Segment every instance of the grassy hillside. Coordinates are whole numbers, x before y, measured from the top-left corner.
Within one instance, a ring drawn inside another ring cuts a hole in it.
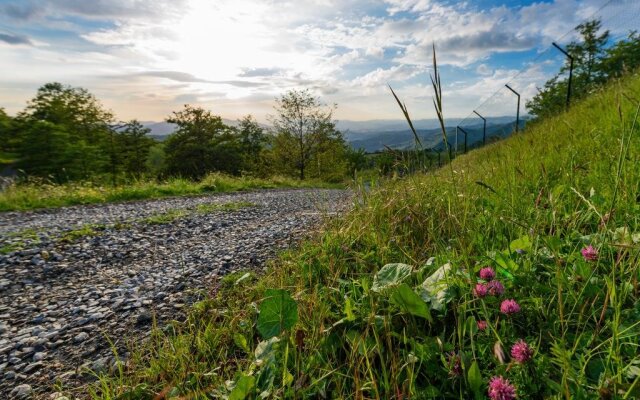
[[[414,399],[433,398],[527,398],[637,398],[640,394],[640,307],[639,294],[640,144],[638,118],[640,76],[615,83],[572,108],[570,112],[529,127],[526,132],[462,156],[436,173],[387,182],[362,196],[348,215],[331,225],[319,237],[276,261],[268,274],[261,277],[236,275],[222,280],[213,299],[197,304],[187,322],[163,327],[110,378],[104,378],[91,390],[96,398],[154,398],[155,394],[201,398],[228,395],[230,399],[269,397],[274,398]]]

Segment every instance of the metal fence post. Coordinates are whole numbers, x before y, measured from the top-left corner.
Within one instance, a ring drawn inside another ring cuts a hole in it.
[[[515,132],[518,133],[519,131],[519,121],[520,101],[520,94],[513,89],[507,84],[505,84],[506,87],[517,96],[517,110],[516,121]]]
[[[569,77],[567,93],[566,104],[566,108],[569,109],[570,105],[571,92],[572,86],[572,74],[574,63],[574,58],[558,45],[554,42],[551,44],[568,58],[570,62]]]
[[[473,113],[474,113],[483,120],[483,146],[487,145],[486,144],[486,118],[485,118],[476,111],[474,109]]]
[[[459,130],[463,132],[464,136],[464,152],[466,155],[467,151],[467,140],[468,132],[464,129],[463,128],[458,126]]]

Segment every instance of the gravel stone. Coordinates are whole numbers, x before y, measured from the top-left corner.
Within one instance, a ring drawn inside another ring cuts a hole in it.
[[[32,387],[30,385],[26,384],[22,384],[22,385],[17,386],[11,391],[10,395],[15,397],[12,397],[18,399],[26,398],[31,395],[32,391]]]
[[[302,189],[298,190],[273,190],[70,207],[48,210],[0,213],[0,247],[19,242],[23,249],[0,257],[0,387],[0,399],[27,396],[46,398],[55,391],[52,383],[59,380],[68,388],[79,387],[92,379],[92,375],[83,373],[79,366],[102,371],[124,361],[113,359],[114,349],[126,359],[129,342],[147,338],[154,317],[160,327],[183,318],[190,305],[197,301],[225,275],[234,271],[251,269],[261,273],[267,260],[311,233],[320,222],[335,215],[347,207],[351,197],[349,191]],[[254,205],[234,211],[197,212],[197,206],[224,203],[247,202]],[[187,215],[169,223],[155,224],[144,222],[147,218],[178,209],[187,210]],[[88,224],[94,225],[97,235],[80,237],[72,241],[59,240],[65,233]],[[37,241],[31,233],[20,238],[21,232],[37,232]]]

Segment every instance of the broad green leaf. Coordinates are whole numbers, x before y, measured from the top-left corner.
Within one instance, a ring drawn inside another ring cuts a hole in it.
[[[481,389],[483,384],[481,372],[479,367],[477,361],[474,360],[469,369],[467,376],[469,384],[472,390],[476,396],[477,399],[481,393]]]
[[[524,236],[512,241],[510,244],[509,248],[511,252],[515,252],[518,250],[520,250],[528,252],[531,250],[532,246],[529,236]]]
[[[412,269],[410,265],[399,263],[389,264],[382,267],[375,275],[373,284],[372,291],[376,292],[380,292],[385,289],[398,285],[411,275]]]
[[[259,309],[259,314],[257,324],[257,328],[261,335],[266,339],[280,335],[284,330],[292,327],[297,321],[298,317],[297,304],[286,290],[276,289],[271,289],[266,291],[266,299],[261,302]]]
[[[403,283],[393,288],[391,294],[391,301],[399,307],[403,312],[424,318],[430,321],[432,320],[427,304],[423,301],[421,297],[414,292],[406,283]]]
[[[248,345],[247,340],[244,336],[236,332],[233,336],[234,343],[241,349],[247,353],[250,354],[250,350]]]
[[[453,276],[449,277],[452,273],[451,272],[452,265],[448,263],[439,268],[422,283],[420,297],[426,302],[430,304],[431,309],[436,310],[443,310],[446,303],[450,300],[448,297],[450,291],[449,284],[449,279],[454,277]]]
[[[234,388],[229,395],[228,400],[243,400],[253,393],[255,385],[255,379],[253,376],[249,376],[243,375],[238,380]]]

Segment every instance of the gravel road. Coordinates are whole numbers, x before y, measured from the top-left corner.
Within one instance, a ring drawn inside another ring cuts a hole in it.
[[[106,337],[114,341],[118,348],[124,349],[126,338],[145,337],[154,318],[164,321],[181,318],[186,307],[206,293],[218,277],[236,270],[262,269],[266,260],[306,234],[325,217],[333,215],[348,203],[349,193],[339,190],[273,190],[100,205],[70,207],[46,211],[0,213],[0,246],[6,254],[0,256],[0,398],[51,398],[56,380],[72,387],[87,379],[88,371],[106,371],[116,363]]]

